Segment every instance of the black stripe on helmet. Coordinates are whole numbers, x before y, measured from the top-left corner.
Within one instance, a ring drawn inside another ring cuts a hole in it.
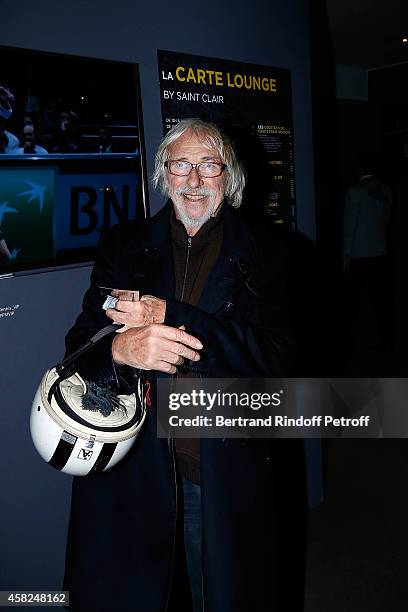
[[[93,474],[102,472],[106,468],[117,446],[117,443],[105,443],[102,448],[99,455],[94,464],[92,468],[89,472],[89,474]]]
[[[58,470],[62,470],[70,457],[74,447],[77,440],[77,437],[64,430],[61,435],[59,442],[51,458],[48,463]]]

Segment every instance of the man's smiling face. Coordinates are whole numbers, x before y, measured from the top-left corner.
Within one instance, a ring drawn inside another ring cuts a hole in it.
[[[204,178],[199,176],[197,169],[193,168],[188,176],[177,176],[167,173],[169,185],[169,195],[174,204],[176,216],[184,225],[190,235],[194,235],[203,224],[216,212],[224,198],[225,186],[225,173],[213,178]],[[218,152],[204,136],[200,137],[194,134],[191,130],[186,130],[169,148],[169,160],[185,161],[195,164],[207,161],[222,162]]]

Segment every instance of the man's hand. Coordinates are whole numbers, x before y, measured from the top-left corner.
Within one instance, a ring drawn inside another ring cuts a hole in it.
[[[195,361],[199,361],[200,357],[198,351],[204,347],[199,340],[182,329],[166,326],[162,324],[152,324],[137,329],[133,328],[115,336],[112,346],[112,353],[114,361],[119,365],[128,365],[135,368],[160,371],[172,374],[176,373],[177,367],[183,363],[185,358]]]
[[[166,310],[166,301],[149,295],[145,295],[138,301],[130,301],[118,299],[115,308],[106,310],[106,315],[114,321],[112,322],[125,324],[128,328],[146,326],[155,323],[163,323]]]
[[[153,320],[152,323],[163,323],[165,318],[166,308],[166,301],[162,299],[149,295],[143,295],[140,300],[151,307],[153,316]]]

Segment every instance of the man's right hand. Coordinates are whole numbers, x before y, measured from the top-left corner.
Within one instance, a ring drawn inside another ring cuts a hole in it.
[[[135,368],[160,371],[172,374],[176,373],[177,367],[182,364],[185,358],[195,361],[201,359],[198,351],[204,347],[198,339],[179,328],[175,328],[161,324],[152,324],[139,328],[131,328],[124,332],[115,336],[112,346],[112,353],[114,361],[119,365],[128,365]]]

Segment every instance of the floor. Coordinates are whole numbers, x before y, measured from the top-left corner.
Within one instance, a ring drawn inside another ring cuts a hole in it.
[[[408,447],[405,439],[381,440],[329,440],[327,446],[327,465],[325,501],[321,506],[311,512],[309,525],[305,612],[406,612],[408,607]]]
[[[405,438],[393,439],[334,439],[325,441],[325,502],[310,513],[309,520],[305,612],[408,612],[408,442]],[[407,318],[402,314],[392,353],[387,354],[368,348],[375,338],[373,322],[363,316],[359,317],[354,330],[354,347],[342,375],[349,377],[367,375],[381,377],[406,377]]]

